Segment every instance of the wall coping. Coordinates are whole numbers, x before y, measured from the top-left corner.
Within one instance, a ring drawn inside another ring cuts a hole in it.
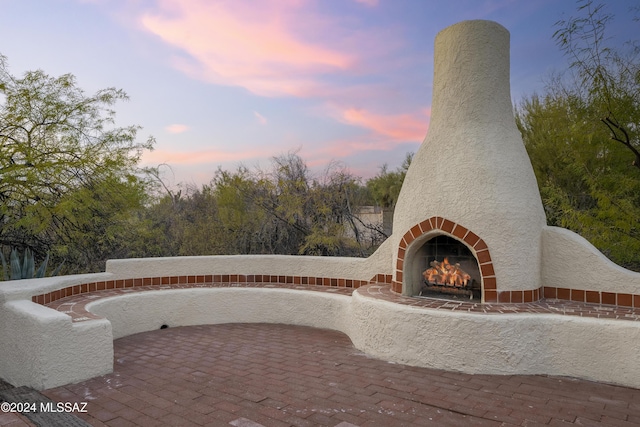
[[[640,307],[626,307],[596,303],[549,298],[527,303],[488,303],[456,301],[434,298],[419,298],[400,295],[393,291],[390,284],[373,280],[353,287],[332,285],[286,282],[236,282],[232,281],[222,282],[200,282],[147,285],[125,288],[114,288],[90,291],[57,299],[43,305],[69,315],[74,323],[101,318],[91,312],[90,306],[98,300],[116,298],[139,292],[162,291],[177,291],[189,289],[232,289],[255,288],[276,290],[283,289],[331,293],[336,295],[351,296],[355,291],[364,296],[418,309],[434,310],[479,315],[529,314],[534,315],[554,315],[640,322]],[[42,299],[34,296],[34,302]]]

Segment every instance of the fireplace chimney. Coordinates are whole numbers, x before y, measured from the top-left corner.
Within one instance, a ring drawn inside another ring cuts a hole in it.
[[[419,268],[410,273],[411,253],[418,253],[418,246],[438,235],[448,235],[465,244],[477,256],[481,248],[483,253],[479,263],[482,270],[482,281],[491,282],[491,286],[483,286],[483,301],[495,301],[498,294],[504,291],[528,291],[540,288],[541,233],[546,221],[534,173],[514,119],[510,90],[509,31],[492,21],[475,20],[460,22],[441,31],[435,40],[433,96],[431,120],[427,136],[415,156],[406,176],[394,213],[392,244],[394,249],[394,289],[409,294],[414,281],[420,281]],[[474,233],[485,244],[474,246],[475,237],[467,233]]]

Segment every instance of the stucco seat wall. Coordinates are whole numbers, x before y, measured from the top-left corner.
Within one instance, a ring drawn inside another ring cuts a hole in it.
[[[114,275],[118,278],[128,278],[218,274],[263,274],[295,276],[336,277],[347,279],[369,280],[374,274],[391,274],[391,270],[388,265],[388,256],[390,256],[389,244],[385,242],[381,246],[378,251],[368,258],[338,257],[299,256],[287,255],[227,255],[175,257],[108,260],[106,266],[106,272]]]
[[[0,361],[3,377],[13,383],[43,389],[79,381],[112,372],[113,339],[136,333],[158,329],[163,325],[171,327],[202,324],[231,323],[282,323],[337,330],[348,335],[356,348],[374,357],[397,363],[476,374],[541,374],[570,376],[640,388],[640,322],[547,314],[468,313],[459,311],[419,308],[378,299],[364,293],[367,288],[357,289],[351,296],[295,289],[231,287],[218,288],[159,289],[141,292],[132,291],[116,296],[98,298],[86,305],[89,311],[105,318],[72,323],[70,317],[53,309],[23,300],[6,302],[0,311],[1,319],[7,326],[2,333],[11,345],[2,349],[3,357]],[[10,333],[20,330],[20,340]]]
[[[350,339],[358,349],[372,356],[393,362],[416,366],[458,371],[471,374],[536,374],[570,376],[640,388],[640,323],[626,321],[544,314],[484,314],[422,309],[367,297],[357,291],[352,295]]]
[[[366,283],[376,274],[387,274],[388,244],[383,244],[377,253],[368,258],[343,258],[284,256],[213,256],[114,260],[107,263],[107,272],[101,273],[4,282],[0,284],[0,348],[0,377],[17,386],[25,385],[41,389],[67,384],[112,372],[113,339],[111,323],[108,319],[88,320],[74,324],[69,316],[47,307],[32,301],[36,296],[90,283],[139,280],[139,278],[191,275],[234,274],[270,274],[277,277],[296,276],[325,277],[351,279]],[[243,313],[248,321],[293,322],[297,324],[342,330],[340,309],[326,309],[332,320],[322,320],[316,325],[311,314],[314,308],[324,304],[318,302],[332,300],[333,296],[322,299],[311,295],[309,304],[285,297],[282,303],[273,302],[271,306],[279,309],[255,311],[247,301],[234,301],[229,319],[233,321]],[[132,309],[127,315],[132,316],[147,327],[136,330],[150,330],[160,326],[155,320],[162,316],[151,317],[152,321],[142,320],[143,316]],[[263,307],[270,298],[257,291],[252,294],[257,308]],[[301,318],[292,320],[285,316],[296,304],[303,308]],[[164,302],[170,312],[173,305],[169,299]],[[143,311],[151,309],[142,304],[138,308]],[[264,320],[257,319],[258,312],[264,314]],[[124,335],[118,325],[118,336]],[[218,311],[222,313],[226,308],[220,306]],[[197,320],[185,319],[193,323]]]
[[[349,323],[348,318],[349,296],[307,291],[282,289],[232,288],[199,288],[132,293],[118,296],[99,299],[87,305],[88,310],[109,320],[112,326],[114,339],[137,333],[158,329],[163,325],[170,327],[206,324],[235,323],[279,323],[337,330],[346,333]]]
[[[38,389],[45,389],[79,381],[113,372],[113,339],[110,321],[101,319],[78,323],[73,323],[70,317],[60,312],[26,300],[16,300],[5,303],[0,309],[0,341],[2,345],[0,361],[0,372],[3,378],[14,385],[26,385]]]

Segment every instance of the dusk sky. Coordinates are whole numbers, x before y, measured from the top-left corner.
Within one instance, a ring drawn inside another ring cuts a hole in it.
[[[407,153],[416,151],[428,130],[433,72],[433,44],[437,32],[457,22],[472,19],[494,20],[511,31],[511,98],[516,104],[523,96],[542,91],[549,73],[565,69],[567,63],[552,38],[556,22],[576,14],[575,0],[61,0],[0,0],[0,53],[7,57],[11,73],[18,76],[27,70],[41,69],[53,76],[71,72],[88,95],[108,86],[124,89],[132,99],[116,106],[118,125],[141,125],[140,141],[152,135],[157,139],[156,149],[143,157],[146,165],[170,164],[175,175],[167,174],[168,184],[209,182],[218,167],[234,169],[239,165],[268,167],[270,157],[296,150],[316,172],[332,161],[342,162],[352,173],[365,179],[374,176],[385,162],[392,170],[399,166]],[[630,7],[638,7],[639,0],[608,0],[606,8],[616,16],[616,25],[609,27],[610,35],[621,42],[638,36],[640,24],[631,19]]]

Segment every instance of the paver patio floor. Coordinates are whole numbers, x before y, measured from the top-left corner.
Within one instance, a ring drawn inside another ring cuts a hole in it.
[[[566,378],[538,376],[505,376],[471,375],[394,364],[371,358],[356,350],[347,336],[338,332],[297,326],[266,324],[227,324],[169,328],[133,335],[115,341],[115,370],[113,374],[42,392],[58,402],[87,402],[88,414],[76,414],[95,426],[172,425],[259,427],[264,426],[410,426],[417,425],[460,426],[497,426],[580,425],[625,426],[640,425],[640,390]]]

